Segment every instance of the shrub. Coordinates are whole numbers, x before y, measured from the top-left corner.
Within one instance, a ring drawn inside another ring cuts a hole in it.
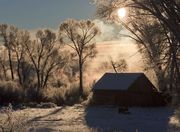
[[[3,104],[13,103],[14,104],[18,103],[23,102],[23,91],[20,85],[19,86],[16,82],[10,81],[2,81],[0,84],[0,103]]]
[[[77,84],[73,84],[69,89],[67,89],[65,96],[66,99],[65,102],[66,105],[73,105],[77,103],[80,103],[81,101],[79,90],[79,86]]]
[[[42,94],[43,98],[43,102],[50,102],[54,103],[58,105],[63,105],[65,100],[65,88],[63,87],[59,88],[55,88],[53,87],[51,88],[47,88],[47,89],[43,91],[43,96]]]
[[[17,114],[12,113],[14,112],[12,108],[12,106],[10,103],[8,107],[6,107],[2,108],[0,112],[3,116],[4,114],[3,118],[0,119],[0,129],[1,129],[0,131],[5,132],[26,132],[28,130],[29,126],[27,122],[28,116],[29,115],[21,113]]]
[[[92,86],[87,86],[89,87],[84,87],[84,89],[83,93],[84,91],[83,95],[85,100],[87,100],[91,92],[91,90]]]
[[[82,105],[87,106],[93,105],[94,101],[93,103],[94,99],[93,101],[93,94],[94,93],[90,92],[87,98],[83,103],[82,101]]]
[[[35,102],[39,103],[42,102],[43,98],[43,92],[46,90],[42,90],[38,91],[38,86],[36,85],[38,85],[36,81],[32,81],[29,85],[27,88],[26,86],[25,93],[24,92],[25,96],[26,102]]]

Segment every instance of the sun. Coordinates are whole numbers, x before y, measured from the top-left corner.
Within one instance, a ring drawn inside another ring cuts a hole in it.
[[[124,8],[119,8],[117,12],[119,17],[120,18],[124,18],[126,15],[126,9]]]

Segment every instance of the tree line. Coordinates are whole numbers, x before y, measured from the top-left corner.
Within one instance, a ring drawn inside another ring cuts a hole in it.
[[[70,81],[77,73],[79,80],[79,93],[80,97],[85,98],[83,88],[83,73],[85,69],[85,64],[90,59],[94,58],[97,52],[95,43],[93,40],[96,35],[100,33],[99,30],[91,20],[87,20],[77,21],[72,19],[66,21],[62,23],[59,27],[58,33],[54,33],[54,32],[48,29],[42,29],[37,31],[33,38],[29,31],[19,29],[11,25],[5,24],[0,24],[0,41],[1,45],[0,60],[0,77],[1,81],[12,81],[17,83],[23,90],[24,96],[26,96],[33,93],[28,93],[29,88],[34,92],[34,96],[35,100],[41,100],[41,95],[43,90],[50,86],[54,84],[54,79],[61,74],[66,74]],[[66,47],[70,47],[72,50],[68,51]],[[58,85],[63,85],[62,82]]]

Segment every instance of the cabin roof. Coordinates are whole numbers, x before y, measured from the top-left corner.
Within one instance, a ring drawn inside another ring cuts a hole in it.
[[[97,82],[93,88],[93,90],[127,90],[132,83],[141,76],[145,74],[143,73],[105,73]]]

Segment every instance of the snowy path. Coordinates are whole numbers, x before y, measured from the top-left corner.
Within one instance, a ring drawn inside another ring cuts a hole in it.
[[[85,108],[81,105],[76,105],[74,106],[60,107],[48,109],[33,109],[31,108],[20,111],[23,113],[28,113],[29,117],[29,122],[33,124],[35,131],[45,132],[52,131],[62,131],[75,132],[79,131],[82,132],[97,131],[110,132],[114,131],[119,132],[175,132],[175,129],[171,127],[170,130],[169,123],[171,119],[173,114],[173,110],[165,107],[161,108],[130,108],[130,114],[124,115],[126,114],[118,114],[118,107],[93,107]],[[178,132],[180,129],[176,130]]]

